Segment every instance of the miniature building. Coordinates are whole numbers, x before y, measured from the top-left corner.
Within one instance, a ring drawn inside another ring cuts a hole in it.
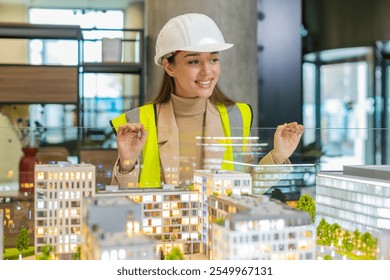
[[[35,165],[35,253],[39,255],[42,246],[50,244],[54,247],[54,251],[57,255],[59,259],[71,259],[80,244],[82,218],[81,211],[84,197],[95,196],[95,166],[90,164],[71,164],[67,162],[61,162],[57,164],[39,164]]]
[[[265,194],[265,193],[269,194],[276,188],[280,189],[282,193],[286,196],[286,200],[291,201],[297,201],[301,195],[307,193],[315,197],[315,180],[318,166],[315,164],[292,164],[290,165],[258,165],[253,168],[252,177],[252,194],[257,195]]]
[[[209,242],[210,244],[209,235],[208,201],[208,197],[213,194],[215,195],[222,196],[248,194],[252,194],[252,178],[250,174],[241,172],[222,170],[196,170],[194,174],[194,188],[200,191],[201,204],[200,208],[202,244],[202,253],[209,256],[209,249],[210,251]]]
[[[3,220],[4,224],[3,233],[5,237],[5,241],[3,245],[6,246],[6,245],[15,246],[14,241],[14,237],[18,235],[18,234],[22,228],[26,228],[28,231],[30,240],[33,241],[34,239],[34,194],[29,192],[25,192],[23,193],[17,193],[17,195],[12,195],[8,197],[9,193],[5,196],[0,196],[0,210],[3,210]]]
[[[3,230],[4,223],[3,218],[3,210],[0,209],[0,260],[3,260],[3,247],[4,249],[3,238],[4,235]]]
[[[156,251],[154,242],[152,238],[142,233],[142,227],[141,220],[142,210],[141,205],[137,204],[129,199],[124,197],[111,197],[100,195],[97,197],[84,199],[81,251],[81,258],[85,260],[149,260],[156,259]]]
[[[214,260],[231,259],[251,260],[249,259],[272,260],[278,259],[287,260],[315,260],[316,238],[315,226],[311,221],[311,217],[307,212],[301,211],[287,205],[274,201],[270,201],[267,196],[242,196],[218,197],[213,195],[209,197],[209,208],[211,229],[210,240],[211,247],[210,258]]]
[[[324,218],[330,224],[337,223],[344,229],[351,231],[358,230],[362,232],[370,232],[374,237],[378,238],[379,247],[378,258],[383,259],[390,259],[390,166],[344,166],[342,171],[337,171],[319,172],[317,176],[316,197],[317,222]]]
[[[141,205],[142,211],[142,215],[141,219],[143,231],[146,234],[153,237],[157,242],[156,247],[156,252],[161,252],[165,255],[171,252],[172,248],[177,247],[185,254],[200,253],[200,242],[199,227],[200,223],[199,212],[199,192],[196,190],[191,190],[184,188],[177,189],[172,186],[165,186],[161,189],[132,189],[113,191],[102,191],[97,194],[97,198],[101,195],[114,196],[127,196],[134,201]]]

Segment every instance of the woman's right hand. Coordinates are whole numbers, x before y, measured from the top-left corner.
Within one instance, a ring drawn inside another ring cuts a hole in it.
[[[136,163],[138,157],[141,152],[146,141],[147,133],[142,123],[128,123],[119,126],[116,139],[120,161],[120,170],[125,171],[131,171]]]

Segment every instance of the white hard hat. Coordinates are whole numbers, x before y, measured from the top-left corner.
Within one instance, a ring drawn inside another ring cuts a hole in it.
[[[156,45],[156,54],[154,58],[156,64],[160,66],[162,65],[162,59],[165,55],[179,51],[212,52],[225,50],[232,47],[234,45],[226,43],[220,30],[214,21],[204,14],[190,13],[188,14],[180,15],[169,20],[161,30],[157,38]]]

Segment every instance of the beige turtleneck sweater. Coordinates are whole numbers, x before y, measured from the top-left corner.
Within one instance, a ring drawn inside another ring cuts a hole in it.
[[[205,115],[207,100],[206,98],[183,98],[173,94],[171,94],[175,116],[175,117],[179,132],[179,137],[180,167],[180,185],[189,185],[193,178],[193,171],[196,169],[201,169],[203,158],[201,152],[200,142],[201,140],[196,137],[202,137],[203,133]]]

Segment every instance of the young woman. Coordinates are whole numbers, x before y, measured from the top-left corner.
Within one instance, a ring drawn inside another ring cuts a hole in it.
[[[212,19],[202,14],[184,14],[169,20],[159,33],[156,44],[155,63],[164,69],[164,75],[159,93],[151,103],[122,114],[110,122],[117,133],[118,159],[113,170],[112,184],[118,184],[121,188],[144,187],[160,187],[164,183],[182,186],[191,184],[194,170],[203,169],[248,170],[241,167],[254,163],[248,144],[252,119],[252,113],[249,105],[235,102],[220,91],[217,84],[221,69],[219,60],[220,52],[234,46],[225,42],[222,33]],[[304,129],[302,125],[294,122],[278,126],[274,135],[274,148],[258,164],[280,164],[287,163],[289,158],[297,147]],[[239,146],[235,139],[240,139]]]

